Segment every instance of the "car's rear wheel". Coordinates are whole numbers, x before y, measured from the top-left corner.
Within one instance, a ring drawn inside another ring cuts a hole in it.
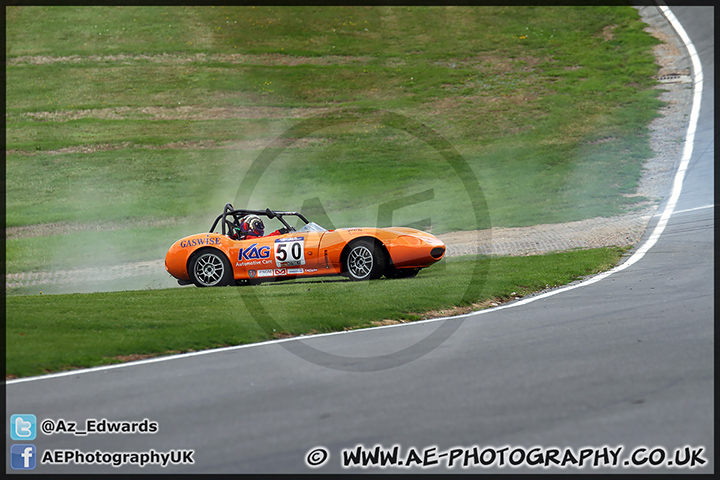
[[[383,274],[385,266],[385,258],[382,251],[378,248],[374,242],[367,240],[359,240],[351,244],[344,261],[344,266],[347,276],[352,280],[359,281],[379,278]]]
[[[225,255],[217,249],[203,249],[193,253],[188,263],[188,271],[190,278],[195,285],[199,287],[205,287],[226,286],[231,284],[233,280],[233,274],[231,264]]]

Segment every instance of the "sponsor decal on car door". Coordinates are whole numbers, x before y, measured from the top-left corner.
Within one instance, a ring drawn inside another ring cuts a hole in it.
[[[258,239],[246,240],[239,242],[237,247],[233,246],[230,250],[231,256],[235,258],[235,267],[242,269],[262,267],[272,265],[273,261],[271,257],[272,249],[268,241],[264,241],[263,237]]]

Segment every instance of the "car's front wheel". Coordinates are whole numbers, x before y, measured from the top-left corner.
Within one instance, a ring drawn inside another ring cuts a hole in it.
[[[197,287],[205,287],[226,286],[231,284],[233,280],[233,274],[231,264],[225,255],[217,249],[204,249],[194,252],[188,263],[188,272],[191,280]]]
[[[359,240],[351,244],[345,258],[344,265],[345,271],[348,277],[352,280],[360,281],[379,278],[383,274],[385,261],[383,253],[373,242],[366,240]]]

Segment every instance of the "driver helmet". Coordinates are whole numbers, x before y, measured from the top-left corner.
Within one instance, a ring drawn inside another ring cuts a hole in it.
[[[241,219],[240,224],[240,232],[242,235],[259,236],[264,236],[264,225],[261,219],[256,215],[252,214],[246,216]]]

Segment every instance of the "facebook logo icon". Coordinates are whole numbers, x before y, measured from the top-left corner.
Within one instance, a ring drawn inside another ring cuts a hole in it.
[[[36,419],[35,415],[29,414],[17,414],[11,416],[11,438],[14,440],[23,440],[27,441],[36,439]]]
[[[36,468],[36,447],[31,444],[16,444],[11,446],[11,468],[15,470],[32,470]]]

